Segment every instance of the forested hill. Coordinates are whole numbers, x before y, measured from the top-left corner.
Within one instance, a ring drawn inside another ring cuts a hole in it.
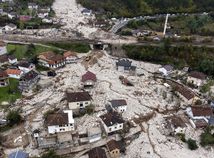
[[[170,13],[187,12],[185,13],[192,12],[203,12],[214,11],[214,0],[76,0],[85,7],[96,11],[100,11],[106,13],[110,16],[114,17],[121,16],[127,17],[131,16],[135,16],[147,14],[162,13]]]

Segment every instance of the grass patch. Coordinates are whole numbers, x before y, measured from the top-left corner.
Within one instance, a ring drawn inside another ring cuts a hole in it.
[[[203,93],[205,93],[209,92],[211,88],[214,84],[214,80],[209,80],[206,84],[202,86],[200,91]]]
[[[44,47],[44,46],[29,44],[31,45],[15,44],[10,44],[10,42],[7,46],[7,50],[9,53],[10,54],[15,55],[18,60],[20,60],[24,58],[31,59],[35,58],[37,55],[41,53],[46,51],[50,51],[59,52],[57,48],[52,47],[48,48],[50,47]]]
[[[85,43],[78,43],[62,42],[56,42],[52,43],[47,43],[51,46],[52,46],[67,50],[79,52],[77,53],[86,53],[90,51],[91,49],[90,50],[90,45]]]
[[[18,89],[18,84],[19,84],[18,80],[14,79],[9,79],[10,84],[6,87],[1,87],[0,90],[0,104],[5,101],[10,103],[15,102],[15,100],[21,97],[21,93]]]
[[[214,128],[209,127],[207,128],[206,128],[204,132],[201,134],[200,139],[200,143],[202,146],[213,145],[214,143],[214,134],[211,133],[211,130]]]

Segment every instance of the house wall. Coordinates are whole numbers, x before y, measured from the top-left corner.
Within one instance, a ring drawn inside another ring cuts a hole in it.
[[[187,82],[190,83],[191,83],[199,87],[202,86],[205,82],[205,81],[200,79],[194,78],[190,76],[187,78]]]
[[[120,156],[120,150],[119,149],[115,149],[111,151],[110,154],[111,158],[119,158]]]
[[[63,132],[66,132],[74,130],[74,124],[70,125],[72,124],[68,124],[68,125],[59,126],[59,125],[52,126],[48,126],[48,133],[51,134]]]
[[[178,127],[174,129],[174,131],[175,135],[179,133],[185,133],[186,129],[187,128]]]
[[[91,143],[97,141],[101,139],[101,133],[96,133],[98,134],[95,134],[88,136],[90,144]]]
[[[85,81],[84,84],[83,82],[84,86],[93,86],[95,83],[91,80],[87,80],[89,81]]]
[[[11,78],[20,79],[21,75],[13,74],[8,74],[9,78]]]
[[[76,62],[77,58],[78,57],[67,57],[66,60],[67,65],[68,64]]]
[[[7,49],[5,45],[4,47],[0,47],[0,55],[6,54],[7,53]]]
[[[90,105],[91,103],[91,101],[83,101],[81,102],[72,102],[68,103],[69,109],[73,110],[82,108],[86,108],[85,107]],[[83,104],[82,105],[82,106],[79,105]]]
[[[30,67],[28,68],[23,67],[19,66],[19,68],[18,66],[19,70],[24,71],[22,72],[27,73],[32,70],[36,68],[35,67],[34,65],[30,65]]]
[[[124,129],[123,128],[123,123],[119,124],[115,124],[111,126],[107,127],[105,123],[102,121],[103,126],[106,132],[106,133],[110,133],[120,130]]]
[[[59,63],[55,64],[50,64],[46,61],[41,59],[39,61],[39,65],[50,68],[58,68],[64,66],[66,63],[66,61],[63,61]]]
[[[125,112],[127,110],[127,106],[118,106],[120,107],[116,108],[116,111],[120,113]]]

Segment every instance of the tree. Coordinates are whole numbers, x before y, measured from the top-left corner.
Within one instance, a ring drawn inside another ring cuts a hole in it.
[[[190,150],[194,150],[198,149],[198,145],[197,145],[196,141],[190,138],[187,140],[188,147]]]
[[[19,112],[19,110],[10,110],[8,114],[7,113],[7,117],[6,117],[9,122],[9,125],[12,126],[21,122],[22,118]]]

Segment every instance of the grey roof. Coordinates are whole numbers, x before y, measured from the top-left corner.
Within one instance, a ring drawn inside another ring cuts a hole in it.
[[[6,26],[8,26],[12,28],[15,28],[17,26],[15,24],[11,23]]]
[[[29,156],[29,154],[22,151],[23,150],[19,150],[15,152],[14,152],[10,154],[9,154],[8,158],[28,158]]]
[[[171,71],[175,68],[171,65],[166,65],[162,67],[164,68],[168,71]]]
[[[37,71],[32,70],[22,76],[20,79],[21,80],[29,81],[34,79],[40,75],[36,72]]]
[[[90,13],[92,11],[86,8],[82,10],[82,13]]]
[[[111,100],[110,102],[112,106],[112,107],[116,107],[123,106],[127,105],[127,104],[126,100],[122,99],[118,99],[116,100]]]
[[[129,67],[130,68],[132,63],[133,62],[128,60],[128,59],[120,59],[120,61],[119,59],[117,63],[116,61],[116,65],[118,66]]]

